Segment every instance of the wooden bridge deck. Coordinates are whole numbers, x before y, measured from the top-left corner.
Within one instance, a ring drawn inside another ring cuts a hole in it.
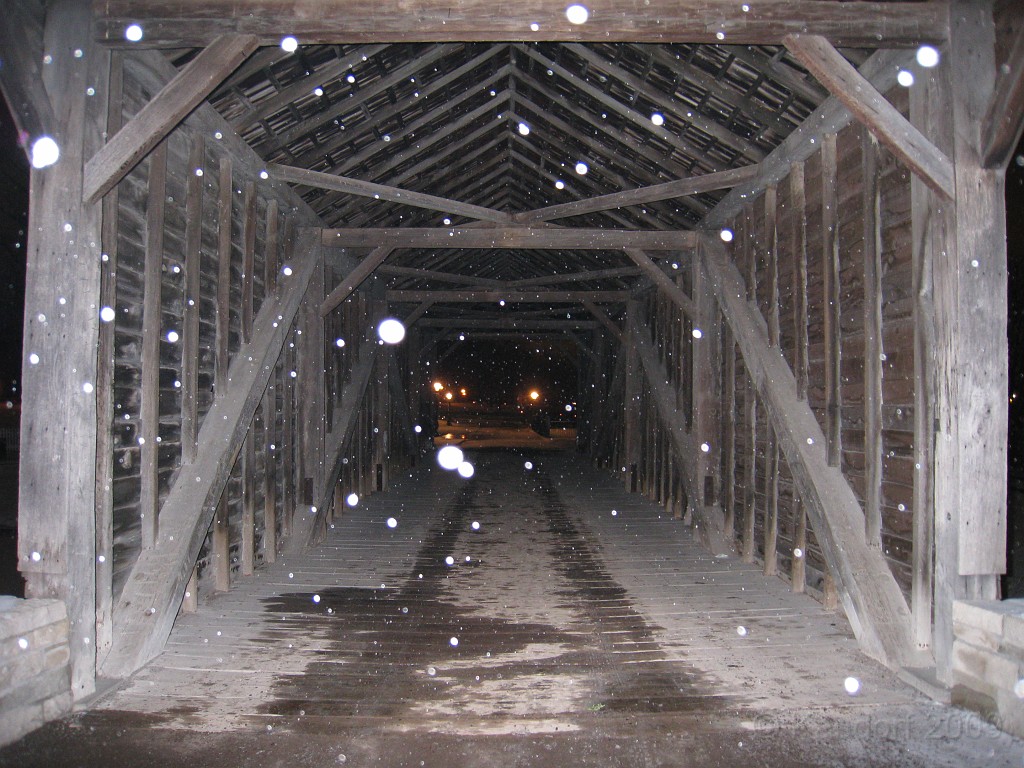
[[[477,473],[469,482],[432,466],[414,469],[388,492],[370,497],[336,521],[325,544],[302,557],[287,557],[202,604],[198,613],[180,617],[164,653],[91,710],[26,741],[60,765],[54,745],[72,739],[79,760],[112,732],[155,764],[320,765],[703,765],[710,764],[1019,765],[1018,743],[969,714],[931,703],[896,680],[892,674],[859,654],[847,622],[753,565],[708,555],[679,521],[569,453],[519,449],[470,452]],[[848,676],[861,684],[856,696],[844,689]]]

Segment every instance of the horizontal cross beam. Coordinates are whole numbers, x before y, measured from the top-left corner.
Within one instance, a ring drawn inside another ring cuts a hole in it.
[[[267,169],[271,176],[280,180],[305,186],[341,192],[364,197],[405,204],[410,206],[439,211],[502,224],[509,224],[512,218],[510,214],[493,209],[452,200],[432,195],[328,173],[314,171],[278,164],[270,164]]]
[[[410,303],[417,303],[425,301],[442,302],[481,302],[496,303],[504,300],[507,304],[526,303],[576,303],[585,301],[600,302],[616,302],[628,300],[632,295],[631,291],[511,291],[497,289],[491,290],[392,290],[386,291],[386,298],[389,302]]]
[[[506,227],[490,229],[447,228],[386,228],[322,229],[322,245],[334,247],[443,248],[533,250],[615,250],[630,248],[649,250],[690,250],[697,244],[697,234],[691,231],[618,230],[573,228],[557,229],[535,229],[520,227]]]
[[[788,33],[816,33],[847,47],[915,47],[924,42],[940,42],[947,39],[949,7],[945,0],[918,3],[844,2],[837,0],[757,0],[746,5],[730,0],[606,0],[583,25],[570,23],[561,5],[542,0],[523,0],[498,7],[482,0],[352,0],[342,3],[324,3],[319,0],[267,0],[242,4],[235,0],[209,0],[171,3],[166,0],[103,0],[94,4],[97,37],[107,45],[126,47],[125,29],[136,22],[143,28],[143,39],[134,45],[171,48],[204,46],[216,35],[228,32],[255,34],[263,45],[278,45],[283,35],[293,35],[303,44],[324,43],[431,42],[458,40],[467,42],[492,41],[672,42],[747,45],[779,44]]]
[[[526,224],[550,220],[687,196],[731,187],[752,181],[758,173],[758,165],[749,165],[738,168],[649,186],[556,205],[517,214],[513,218],[516,223]]]
[[[596,322],[588,320],[566,320],[521,319],[513,318],[497,320],[445,318],[424,318],[417,323],[421,326],[435,328],[450,328],[470,331],[477,330],[503,330],[527,332],[534,330],[549,330],[556,331],[579,330],[590,330],[598,326]]]

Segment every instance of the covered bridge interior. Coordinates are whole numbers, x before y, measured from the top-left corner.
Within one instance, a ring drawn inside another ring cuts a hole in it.
[[[426,437],[436,404],[431,372],[456,339],[554,338],[571,342],[578,371],[574,461],[659,504],[711,554],[751,565],[845,615],[862,653],[935,692],[973,684],[956,670],[955,605],[998,601],[1006,560],[1007,303],[1003,175],[1020,135],[1024,76],[1024,19],[1014,1],[839,2],[812,0],[599,2],[568,8],[541,2],[376,2],[95,0],[21,0],[5,7],[0,82],[33,155],[23,380],[19,560],[29,598],[61,600],[69,621],[70,704],[137,672],[163,651],[177,619],[279,560],[313,550],[347,514],[349,493],[365,500],[434,461]],[[405,338],[392,345],[377,337],[385,318],[401,321]],[[1000,704],[997,685],[974,694]],[[42,156],[51,137],[60,157]]]

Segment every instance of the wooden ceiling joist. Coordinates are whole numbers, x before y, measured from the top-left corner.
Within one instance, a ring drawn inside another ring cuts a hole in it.
[[[761,0],[745,5],[729,0],[648,0],[641,6],[633,0],[611,0],[598,7],[584,25],[570,24],[562,6],[539,0],[525,0],[499,9],[478,0],[417,0],[411,3],[400,0],[350,0],[342,4],[325,4],[311,0],[265,0],[248,6],[242,15],[236,0],[207,0],[191,3],[169,3],[164,0],[100,0],[94,4],[99,41],[112,46],[130,46],[124,31],[131,23],[143,26],[142,46],[173,48],[203,46],[222,33],[255,34],[263,45],[277,45],[285,34],[295,36],[302,44],[341,43],[533,40],[721,43],[765,45],[778,44],[787,34],[815,33],[848,47],[904,47],[945,40],[948,34],[948,3],[934,1],[895,5],[883,2],[844,3],[837,0]]]
[[[130,120],[86,163],[82,198],[88,203],[94,203],[115,185],[172,130],[208,96],[257,47],[257,39],[250,35],[225,34],[215,40],[185,67]]]
[[[491,229],[441,228],[382,228],[322,229],[322,244],[334,247],[442,248],[489,249],[503,249],[614,250],[626,248],[636,248],[648,250],[686,250],[695,247],[698,235],[691,231],[612,230],[575,228],[559,229],[533,229],[525,227],[502,227]]]
[[[388,290],[385,295],[387,301],[401,303],[416,303],[425,301],[442,302],[497,303],[503,300],[507,304],[518,304],[531,303],[536,304],[579,303],[585,300],[597,303],[608,302],[623,302],[631,297],[631,291],[538,291],[532,292],[488,289],[486,290]]]

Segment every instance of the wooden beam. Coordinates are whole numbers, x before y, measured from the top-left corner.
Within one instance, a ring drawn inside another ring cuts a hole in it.
[[[664,183],[556,205],[517,214],[513,218],[516,223],[528,224],[572,216],[693,195],[728,188],[751,181],[756,177],[759,171],[759,165],[750,165],[742,167]]]
[[[86,163],[83,199],[92,204],[116,184],[190,113],[256,48],[258,41],[254,36],[227,34],[219,37],[186,66],[129,121]]]
[[[983,166],[988,169],[1005,169],[1020,139],[1024,123],[1024,25],[1016,33],[1012,49],[1000,70],[987,112],[981,124],[981,154]]]
[[[167,170],[167,144],[163,141],[152,152],[150,161],[146,217],[146,242],[144,259],[142,344],[141,344],[139,460],[140,464],[140,523],[143,549],[153,547],[157,542],[159,506],[159,456],[160,399],[161,287],[163,272],[164,222]]]
[[[824,556],[836,580],[843,606],[863,652],[890,666],[919,662],[913,650],[910,633],[910,616],[908,606],[880,550],[867,546],[863,533],[863,515],[857,498],[839,469],[828,464],[823,435],[812,409],[797,397],[796,381],[780,350],[769,347],[766,326],[759,312],[744,300],[742,279],[719,242],[708,236],[702,254],[717,301],[739,347],[747,370],[754,382],[793,477],[795,487],[805,505]]]
[[[864,294],[863,305],[864,329],[864,477],[865,534],[868,545],[881,547],[882,517],[883,446],[882,429],[883,376],[882,372],[883,338],[883,315],[882,256],[883,252],[882,201],[878,141],[870,134],[864,131],[862,142],[863,277]]]
[[[126,677],[160,652],[168,636],[197,557],[254,414],[287,339],[289,330],[322,254],[313,237],[307,236],[299,251],[292,276],[281,281],[278,295],[265,301],[254,323],[253,342],[241,348],[232,360],[227,385],[219,388],[200,430],[196,462],[183,465],[163,504],[158,545],[142,551],[122,592],[117,608],[118,624],[110,653],[103,662],[102,673],[109,677]]]
[[[802,399],[806,398],[809,374],[808,306],[807,287],[807,231],[804,168],[803,162],[794,162],[791,167],[790,180],[790,202],[794,222],[792,226],[793,282],[793,312],[796,374],[797,380],[798,396]]]
[[[51,102],[43,83],[43,61],[44,49],[42,32],[29,16],[30,3],[15,2],[5,5],[5,21],[0,27],[0,88],[17,128],[18,142],[25,150],[31,163],[31,149],[33,141],[43,136],[59,139],[54,133],[63,127],[58,125]]]
[[[374,271],[377,267],[381,265],[394,249],[390,247],[377,247],[366,256],[362,260],[357,267],[349,272],[338,286],[334,288],[321,305],[320,310],[321,317],[325,317],[339,305],[345,301]]]
[[[786,48],[881,141],[904,165],[923,178],[934,190],[952,200],[954,192],[954,170],[949,158],[927,139],[897,110],[823,37],[802,34],[785,37]]]
[[[821,259],[823,280],[822,329],[824,356],[825,431],[829,464],[837,467],[841,465],[842,446],[841,423],[842,392],[841,369],[841,316],[840,309],[841,289],[839,192],[837,146],[836,134],[826,134],[821,147],[822,245]]]
[[[125,27],[135,22],[143,26],[144,38],[137,45],[165,47],[192,47],[206,44],[214,35],[227,32],[256,34],[261,45],[278,45],[283,34],[293,34],[302,44],[395,42],[545,40],[608,42],[674,42],[747,45],[779,44],[787,34],[807,32],[822,35],[848,47],[916,46],[923,42],[941,42],[947,36],[948,24],[944,2],[911,3],[905,8],[882,2],[843,3],[836,0],[760,0],[745,10],[731,0],[649,0],[640,11],[633,0],[610,0],[583,25],[572,24],[543,0],[526,0],[499,9],[478,0],[463,0],[456,5],[440,0],[419,0],[413,7],[398,0],[354,0],[338,7],[301,0],[263,0],[255,13],[233,0],[207,0],[196,8],[192,3],[169,4],[164,0],[106,0],[96,5],[98,38],[107,45],[126,46]],[[540,21],[537,32],[529,24]]]
[[[619,343],[623,343],[623,332],[619,327],[608,315],[604,310],[591,300],[588,299],[581,302],[585,309],[593,315],[616,339]]]
[[[483,330],[507,330],[522,333],[530,333],[534,331],[551,331],[590,330],[598,326],[596,322],[584,320],[550,320],[531,318],[511,318],[505,319],[437,318],[426,318],[419,321],[419,326],[427,328],[446,328],[470,331]],[[473,333],[472,338],[479,339],[481,334]]]
[[[183,300],[181,380],[181,463],[192,463],[195,458],[199,425],[198,410],[198,396],[200,337],[201,292],[203,201],[203,178],[194,173],[189,173],[186,185],[185,218],[185,249],[183,261]],[[204,166],[205,146],[204,138],[200,135],[192,138],[188,168],[200,168]]]
[[[659,267],[648,255],[641,250],[631,248],[626,249],[626,253],[637,265],[666,295],[677,306],[691,319],[696,317],[696,311],[692,301],[664,270]]]
[[[364,197],[400,203],[411,206],[449,213],[475,219],[507,224],[512,220],[511,214],[492,209],[448,199],[432,195],[328,173],[319,172],[277,164],[269,164],[267,170],[275,179],[309,187],[331,190]]]
[[[494,290],[388,290],[386,296],[388,302],[415,303],[424,301],[443,302],[468,302],[497,303],[502,300],[509,304],[526,303],[577,303],[587,300],[597,302],[619,302],[628,300],[632,295],[632,291],[538,291],[534,292]]]
[[[523,288],[544,285],[585,281],[595,281],[613,278],[634,277],[641,275],[641,270],[635,267],[626,266],[603,269],[586,270],[578,272],[551,275],[540,277],[529,277],[505,282],[503,286],[511,288]]]
[[[688,231],[619,230],[574,228],[556,229],[535,229],[523,227],[505,227],[490,229],[475,229],[452,227],[441,228],[322,229],[322,241],[325,246],[338,247],[440,248],[553,250],[615,250],[633,248],[652,250],[665,250],[690,249],[696,245],[696,234]]]
[[[377,270],[378,274],[391,276],[423,279],[433,281],[482,287],[499,287],[507,284],[502,281],[468,275],[457,274],[439,270],[405,267],[389,265],[381,265]]]
[[[806,160],[819,150],[822,137],[827,133],[837,133],[853,121],[854,117],[838,98],[831,96],[760,163],[758,177],[752,182],[735,187],[702,219],[702,228],[712,229],[726,226],[759,194],[770,184],[784,182],[791,173],[792,164]],[[873,54],[858,70],[859,74],[880,92],[885,93],[896,84],[897,73],[901,68],[913,66],[914,54],[908,51],[881,50]]]

